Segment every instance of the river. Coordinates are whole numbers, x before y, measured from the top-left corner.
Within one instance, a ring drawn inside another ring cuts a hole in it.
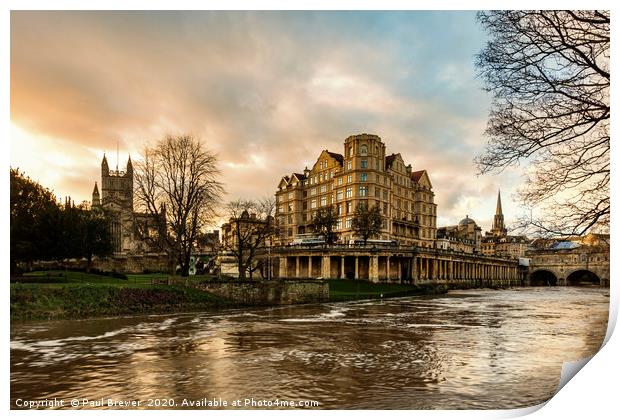
[[[16,400],[79,399],[79,408],[89,408],[102,399],[140,401],[140,407],[197,403],[222,399],[231,408],[234,401],[271,404],[275,401],[318,401],[320,408],[365,409],[501,409],[537,405],[552,396],[558,384],[562,363],[587,357],[598,351],[606,331],[610,289],[558,287],[554,288],[523,288],[499,291],[491,290],[454,291],[440,296],[294,306],[220,312],[42,322],[15,323],[11,327],[11,405],[17,409]]]

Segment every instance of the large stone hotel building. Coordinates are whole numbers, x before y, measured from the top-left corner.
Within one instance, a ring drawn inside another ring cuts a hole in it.
[[[281,179],[276,192],[276,222],[279,228],[280,245],[291,243],[298,235],[312,234],[311,224],[317,209],[331,205],[339,216],[335,231],[338,241],[345,242],[356,239],[351,227],[353,214],[358,205],[378,206],[384,218],[383,228],[380,235],[374,239],[396,240],[402,245],[413,245],[433,248],[436,235],[436,225],[437,209],[430,179],[426,170],[412,171],[412,166],[404,162],[400,153],[386,155],[386,146],[379,136],[366,134],[349,136],[344,142],[344,155],[323,150],[313,167],[300,173],[294,173]]]

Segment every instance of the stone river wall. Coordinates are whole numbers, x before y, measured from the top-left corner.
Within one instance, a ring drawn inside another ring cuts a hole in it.
[[[326,281],[318,280],[275,280],[271,281],[228,281],[224,282],[212,281],[198,285],[197,288],[231,300],[237,303],[252,305],[280,305],[306,303],[317,303],[329,301],[329,285]]]

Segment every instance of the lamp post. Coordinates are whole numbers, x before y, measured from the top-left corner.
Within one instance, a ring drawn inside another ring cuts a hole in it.
[[[265,241],[266,246],[267,244],[268,254],[268,271],[267,275],[268,277],[268,281],[271,281],[272,277],[271,264],[271,242],[270,238],[267,238]]]

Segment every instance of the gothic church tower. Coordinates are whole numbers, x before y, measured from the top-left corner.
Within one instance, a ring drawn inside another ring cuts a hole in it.
[[[496,211],[491,232],[495,236],[507,236],[507,230],[504,224],[504,216],[502,211],[501,198],[501,194],[498,189],[498,196],[497,200]]]

